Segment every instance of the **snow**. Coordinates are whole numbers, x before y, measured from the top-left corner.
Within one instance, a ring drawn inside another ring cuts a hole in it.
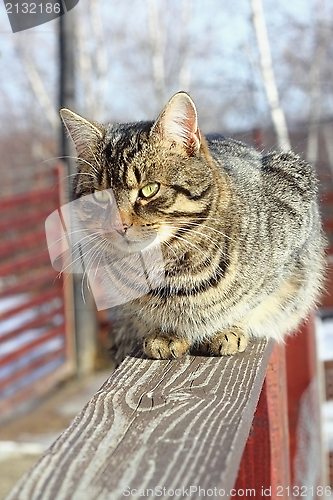
[[[322,414],[323,430],[323,434],[325,437],[326,444],[329,451],[333,451],[333,401],[331,400],[329,401],[325,401],[322,406]]]
[[[316,326],[317,346],[318,358],[322,361],[333,360],[333,317],[328,317],[324,318],[316,317]]]

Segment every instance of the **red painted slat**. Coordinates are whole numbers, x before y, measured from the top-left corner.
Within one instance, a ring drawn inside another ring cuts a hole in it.
[[[290,452],[291,462],[293,465],[297,446],[297,428],[301,399],[304,392],[309,386],[316,374],[316,345],[315,334],[314,317],[312,316],[307,322],[303,324],[298,335],[292,336],[287,339],[286,355],[288,383],[288,408],[290,436]],[[294,481],[295,471],[292,467],[292,479]]]
[[[289,434],[288,419],[287,384],[287,379],[285,349],[283,344],[276,344],[273,351],[267,371],[266,380],[268,407],[268,412],[270,432],[271,473],[272,498],[278,497],[278,490],[282,487],[284,491],[290,484]]]
[[[47,248],[44,224],[47,217],[60,206],[62,183],[57,180],[65,174],[64,169],[60,167],[51,170],[50,181],[54,175],[54,186],[16,195],[0,200],[0,232],[3,236],[0,240],[0,275],[6,276],[0,287],[0,298],[18,294],[27,294],[27,302],[4,312],[0,311],[0,321],[10,318],[27,310],[44,304],[58,297],[62,299],[62,305],[47,313],[45,308],[42,314],[20,327],[7,333],[0,338],[0,346],[7,340],[23,335],[26,330],[43,326],[46,331],[36,332],[36,337],[24,345],[19,343],[15,351],[0,358],[0,366],[9,366],[13,361],[23,359],[29,353],[41,354],[38,358],[30,361],[29,365],[16,370],[4,380],[0,380],[0,389],[4,389],[9,384],[19,384],[31,373],[59,359],[60,366],[47,375],[40,378],[1,401],[0,422],[6,418],[6,414],[14,415],[17,407],[35,399],[39,394],[44,394],[60,380],[74,370],[71,338],[68,335],[69,322],[65,308],[64,277],[52,269]],[[47,354],[42,354],[43,344],[54,338],[61,338],[65,342],[62,348]],[[64,316],[64,323],[52,328],[52,318],[59,313]]]
[[[322,195],[319,200],[320,204],[325,205],[333,204],[333,192],[329,192],[329,193],[322,194]]]
[[[288,435],[288,416],[286,388],[286,377],[284,348],[280,345],[275,345],[271,358],[250,433],[243,455],[235,487],[236,490],[254,489],[256,498],[277,498],[280,490],[284,491],[290,484],[289,442]]]
[[[270,466],[271,462],[270,443],[269,424],[267,400],[267,387],[265,381],[262,390],[252,424],[250,432],[242,457],[236,482],[234,488],[236,491],[243,490],[255,490],[255,498],[263,498],[263,491],[268,493],[271,486],[271,473]],[[272,498],[268,494],[267,498]],[[239,498],[237,495],[233,498]]]
[[[22,250],[22,248],[36,247],[42,244],[45,248],[47,243],[46,242],[45,230],[44,228],[41,230],[33,231],[33,232],[21,235],[22,234],[18,234],[15,238],[8,240],[4,240],[0,241],[0,259],[10,256]]]
[[[323,221],[323,227],[325,231],[333,230],[333,219],[328,219]]]
[[[34,370],[44,365],[62,355],[65,355],[66,352],[64,348],[62,348],[54,351],[41,356],[32,362],[27,366],[21,369],[15,371],[11,376],[4,379],[5,380],[0,380],[0,391],[10,384],[28,375]]]
[[[44,224],[47,217],[50,215],[51,211],[49,210],[37,211],[27,215],[20,215],[14,218],[8,218],[7,220],[0,222],[0,233],[4,233],[11,230],[27,229],[31,225]]]
[[[5,334],[1,335],[0,340],[0,347],[2,342],[4,342],[30,329],[37,328],[44,326],[49,321],[57,314],[63,313],[63,305],[56,308],[51,311],[44,314],[40,315],[32,321],[26,322],[20,327]]]
[[[56,327],[52,329],[45,334],[44,334],[39,338],[25,345],[13,352],[1,358],[0,359],[0,366],[3,366],[12,361],[24,355],[36,347],[44,343],[54,337],[64,332],[64,324]]]
[[[35,402],[42,396],[48,393],[53,387],[66,378],[73,372],[70,364],[65,362],[57,368],[51,373],[46,374],[43,378],[36,380],[31,384],[28,385],[5,399],[0,401],[0,422],[6,422],[11,418],[15,418],[17,415],[17,408],[19,408],[19,412],[26,411],[28,407],[33,407]]]
[[[33,253],[28,256],[21,257],[13,260],[0,266],[0,276],[4,277],[10,274],[17,274],[23,271],[28,270],[34,267],[38,268],[37,267],[47,262],[51,265],[50,261],[50,257],[47,249],[43,249],[43,250]]]
[[[1,321],[22,311],[47,302],[51,300],[56,297],[63,298],[63,292],[57,286],[48,292],[41,294],[34,298],[18,306],[3,313],[0,313],[0,321]]]
[[[2,198],[0,202],[0,210],[4,210],[13,208],[18,206],[22,206],[26,204],[33,205],[40,203],[45,203],[45,201],[58,201],[59,197],[59,193],[57,187],[52,187],[50,188],[42,189],[28,192],[20,194],[6,198]]]
[[[16,294],[30,292],[36,288],[48,286],[48,288],[58,286],[62,287],[62,282],[58,278],[59,274],[51,268],[48,270],[40,273],[37,277],[35,277],[20,281],[16,285],[9,286],[0,291],[0,298],[5,297]]]
[[[332,309],[333,307],[333,263],[329,262],[326,268],[326,273],[324,285],[325,285],[324,290],[323,290],[320,302],[320,307],[325,309]],[[332,254],[333,252],[333,246],[332,248]]]

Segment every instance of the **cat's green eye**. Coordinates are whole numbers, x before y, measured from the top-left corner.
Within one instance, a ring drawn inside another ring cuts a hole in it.
[[[107,203],[111,200],[110,199],[106,191],[105,190],[99,191],[101,190],[95,190],[93,194],[93,198],[96,199],[94,200],[100,203]]]
[[[145,198],[150,198],[154,196],[159,191],[160,187],[161,186],[157,183],[151,183],[149,184],[148,184],[141,189],[141,195]]]

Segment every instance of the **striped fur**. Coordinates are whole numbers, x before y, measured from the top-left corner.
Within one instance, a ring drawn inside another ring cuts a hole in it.
[[[113,189],[123,222],[134,235],[156,231],[162,243],[165,277],[163,284],[114,311],[115,339],[119,361],[137,338],[145,338],[144,348],[148,356],[167,358],[181,355],[191,347],[205,346],[212,354],[231,354],[245,349],[248,338],[270,336],[281,342],[285,335],[292,332],[308,314],[318,298],[324,267],[324,243],[317,203],[317,182],[313,169],[296,154],[277,152],[263,154],[239,142],[222,137],[202,138],[198,129],[194,104],[186,94],[180,92],[172,98],[155,123],[151,122],[103,126],[85,121],[67,110],[62,111],[63,119],[76,144],[79,155],[79,171],[74,188],[77,199],[98,189]],[[141,187],[150,182],[160,183],[160,190],[151,200],[138,199]],[[103,260],[110,259],[111,248],[104,248]],[[109,279],[114,279],[114,271],[110,271]]]

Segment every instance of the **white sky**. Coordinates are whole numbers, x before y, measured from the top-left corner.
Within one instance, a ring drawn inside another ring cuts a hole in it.
[[[214,112],[214,102],[217,108],[232,95],[231,103],[222,122],[232,128],[250,127],[267,120],[267,106],[256,64],[257,54],[250,19],[250,0],[238,0],[232,3],[225,0],[193,0],[190,30],[191,48],[191,79],[198,83],[189,89],[198,104],[199,112],[201,101],[203,119],[209,124],[209,114]],[[146,0],[101,0],[107,53],[110,66],[103,106],[107,115],[122,120],[152,119],[156,109],[148,105],[149,85],[137,84],[136,75],[149,75],[150,60],[139,60],[137,69],[131,58],[136,45],[130,46],[136,36],[143,43],[148,39],[147,4]],[[21,112],[32,99],[29,82],[13,48],[23,40],[27,56],[35,59],[40,72],[47,85],[55,106],[57,107],[56,53],[57,47],[55,34],[58,20],[43,25],[20,33],[12,34],[3,4],[0,5],[0,110],[9,109],[13,120],[20,120]],[[288,44],[287,31],[289,15],[305,24],[311,22],[314,6],[321,0],[263,0],[273,56],[276,61]],[[307,108],[303,95],[295,90],[291,102],[297,113]],[[162,20],[166,18],[169,25],[179,22],[161,9],[166,2],[157,0]],[[78,18],[89,0],[81,0],[70,14]],[[120,53],[116,41],[118,35],[126,40],[130,48]],[[255,88],[251,103],[244,91],[250,80]],[[283,85],[285,68],[275,67],[278,83]],[[168,89],[168,98],[180,88],[177,80]],[[239,88],[239,107],[233,104]],[[0,120],[7,119],[6,114],[0,112]],[[170,7],[181,3],[170,0]],[[85,98],[81,89],[79,102]],[[92,33],[87,32],[88,41]],[[239,113],[243,106],[244,113]]]

